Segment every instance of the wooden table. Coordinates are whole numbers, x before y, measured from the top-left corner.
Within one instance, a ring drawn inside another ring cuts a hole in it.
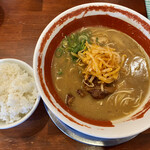
[[[62,12],[71,7],[88,2],[92,2],[92,0],[79,0],[81,1],[73,0],[0,0],[0,58],[16,58],[24,61],[32,65],[33,55],[35,46],[38,39],[42,31],[49,22],[55,17]],[[43,105],[42,101],[41,101],[38,108],[32,116],[25,122],[17,127],[10,129],[4,130],[0,130],[0,150],[15,149],[19,149],[21,150],[26,149],[30,150],[35,149],[67,150],[129,150],[150,150],[150,129],[142,133],[135,138],[130,141],[120,145],[112,147],[107,147],[105,148],[86,145],[75,141],[71,139],[62,133],[54,124],[48,116]],[[105,0],[102,2],[110,2],[126,6],[146,16],[146,12],[144,0]]]

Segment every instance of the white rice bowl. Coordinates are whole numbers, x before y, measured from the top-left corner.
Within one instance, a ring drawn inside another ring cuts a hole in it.
[[[0,62],[0,77],[1,75],[0,82],[0,129],[3,129],[12,127],[18,125],[23,122],[28,118],[29,118],[34,111],[38,105],[40,98],[38,95],[38,91],[37,91],[33,75],[33,71],[31,67],[27,64],[19,60],[13,59],[1,59]]]

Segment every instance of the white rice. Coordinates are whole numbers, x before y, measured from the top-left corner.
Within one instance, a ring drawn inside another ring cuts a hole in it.
[[[1,63],[0,66],[0,118],[1,120],[6,122],[7,123],[11,123],[21,119],[21,117],[28,113],[32,108],[37,98],[37,92],[34,79],[31,75],[23,69],[17,64],[13,63]]]

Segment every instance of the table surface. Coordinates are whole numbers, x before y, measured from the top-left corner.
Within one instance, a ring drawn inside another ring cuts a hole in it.
[[[16,58],[24,61],[31,65],[32,65],[34,49],[37,41],[42,31],[49,22],[55,17],[59,14],[67,9],[77,5],[89,2],[94,2],[91,0],[82,0],[78,1],[76,0],[0,0],[0,58]],[[11,129],[4,130],[0,130],[0,149],[4,150],[11,149],[39,149],[64,150],[68,149],[69,150],[121,150],[150,150],[150,129],[142,133],[135,138],[123,144],[117,146],[109,147],[99,147],[86,145],[73,140],[62,133],[54,124],[48,116],[47,111],[46,113],[42,100],[34,113],[27,121],[20,125]],[[109,2],[119,4],[130,8],[146,16],[146,10],[144,0],[104,0],[100,2]]]

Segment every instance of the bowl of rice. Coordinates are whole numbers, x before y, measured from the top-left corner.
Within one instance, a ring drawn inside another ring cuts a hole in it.
[[[6,129],[14,127],[22,123],[30,117],[38,106],[40,100],[40,96],[38,95],[38,91],[37,91],[33,75],[33,70],[31,66],[30,66],[26,63],[20,60],[14,59],[1,59],[0,62],[0,77],[1,75],[0,82],[0,129]]]

